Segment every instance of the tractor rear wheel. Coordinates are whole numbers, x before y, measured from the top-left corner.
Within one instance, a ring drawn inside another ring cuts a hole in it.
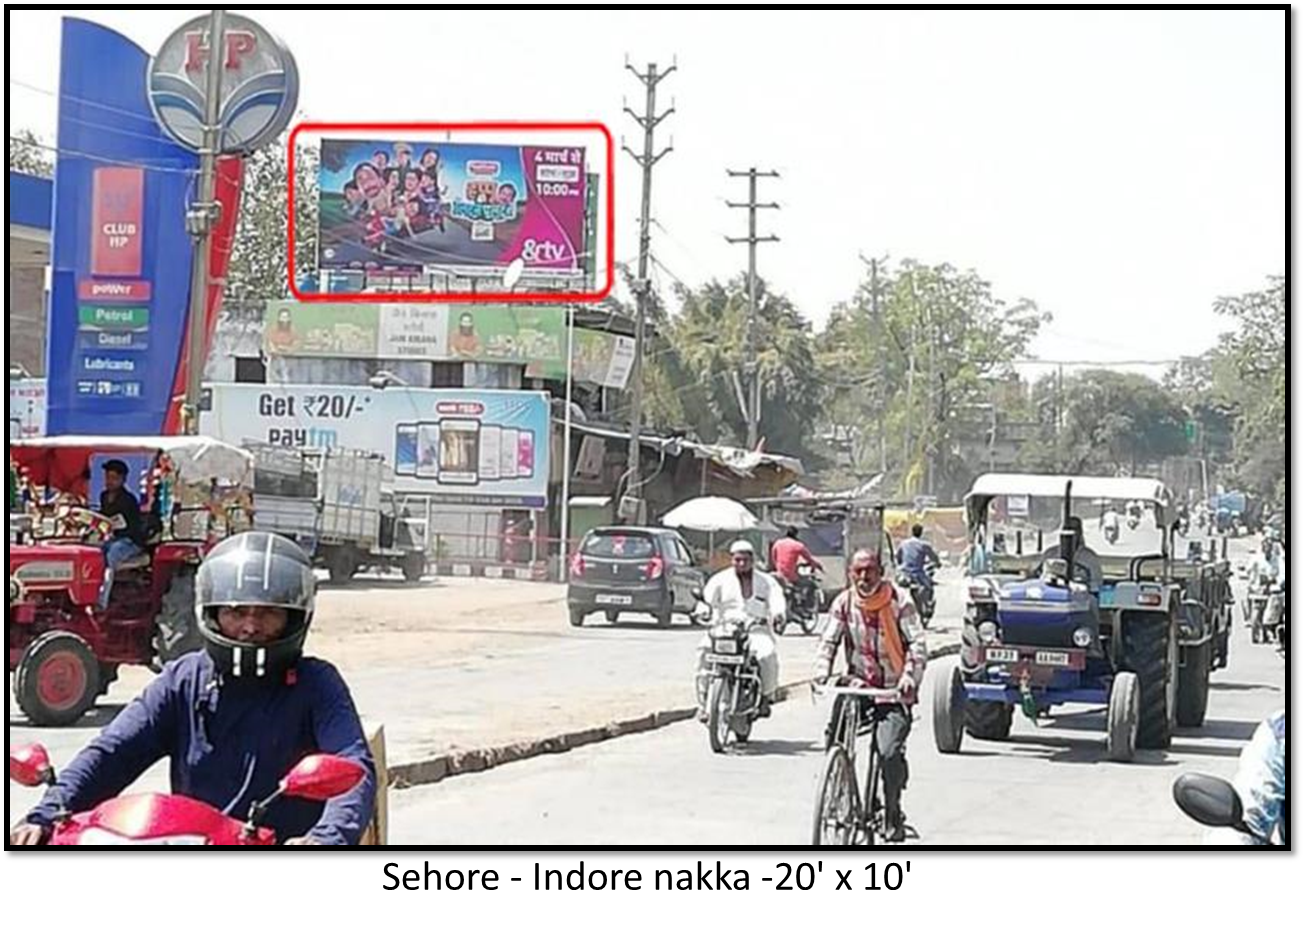
[[[1140,690],[1137,738],[1137,745],[1144,749],[1162,749],[1170,745],[1175,719],[1177,651],[1174,625],[1168,615],[1134,614],[1125,618],[1123,629],[1124,667],[1136,674]]]
[[[93,706],[100,690],[100,663],[83,637],[64,631],[50,631],[39,636],[29,644],[18,666],[14,681],[14,693],[20,707],[32,725],[43,727],[67,726],[78,720]]]
[[[1184,727],[1199,727],[1203,725],[1207,708],[1209,693],[1209,678],[1211,667],[1213,640],[1208,640],[1198,646],[1184,648],[1185,664],[1179,668],[1177,698],[1177,723]]]
[[[161,663],[168,663],[188,653],[202,648],[203,639],[199,632],[195,603],[195,572],[189,568],[175,573],[162,599],[159,613],[156,618],[156,630],[154,640],[155,651]]]

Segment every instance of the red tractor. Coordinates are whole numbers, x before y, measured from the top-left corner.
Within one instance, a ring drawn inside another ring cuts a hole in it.
[[[17,703],[34,726],[70,725],[87,712],[115,679],[120,665],[146,665],[157,671],[163,664],[201,646],[194,612],[194,576],[205,552],[228,531],[242,526],[231,514],[233,500],[240,500],[250,483],[252,458],[244,450],[204,437],[114,438],[57,437],[10,444],[11,479],[16,473],[20,490],[11,492],[10,508],[8,656]],[[120,564],[114,571],[106,606],[99,604],[105,576],[104,546],[121,524],[91,508],[104,461],[127,460],[134,490],[149,536],[143,553]]]

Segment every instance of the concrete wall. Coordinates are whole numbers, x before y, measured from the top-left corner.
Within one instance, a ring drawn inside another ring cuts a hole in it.
[[[44,293],[44,268],[37,266],[10,266],[8,270],[8,347],[10,364],[23,366],[33,377],[43,377],[45,372],[46,315]]]

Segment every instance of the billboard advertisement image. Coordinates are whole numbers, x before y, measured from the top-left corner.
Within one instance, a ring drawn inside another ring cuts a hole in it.
[[[405,270],[432,267],[483,269],[506,266],[519,257],[531,272],[579,273],[582,267],[585,203],[585,153],[582,147],[552,147],[487,144],[324,139],[321,145],[319,267],[337,269]]]
[[[456,360],[480,363],[508,363],[524,365],[526,376],[561,380],[567,375],[566,311],[558,307],[523,307],[489,306],[458,310],[446,306],[361,303],[299,303],[291,301],[268,301],[264,326],[264,350],[268,356],[337,357],[368,359]],[[576,328],[573,371],[576,380],[622,389],[628,384],[634,353],[633,339],[608,332]]]
[[[486,390],[455,390],[307,385],[213,384],[211,410],[201,415],[201,432],[238,446],[251,442],[296,447],[334,447],[382,453],[395,472],[395,491],[429,496],[440,501],[476,505],[543,508],[547,503],[550,409],[546,393]]]

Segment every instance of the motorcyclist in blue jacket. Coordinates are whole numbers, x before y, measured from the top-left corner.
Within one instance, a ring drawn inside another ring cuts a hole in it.
[[[280,779],[306,754],[325,752],[356,760],[367,769],[363,783],[345,795],[323,802],[286,798],[272,804],[262,822],[290,845],[356,845],[374,813],[376,770],[351,694],[334,665],[302,654],[315,603],[315,581],[309,557],[289,539],[265,532],[240,533],[218,544],[203,561],[196,580],[196,611],[205,648],[175,660],[63,770],[44,798],[10,834],[11,845],[37,845],[47,839],[60,808],[77,814],[118,795],[159,759],[169,758],[172,792],[195,798],[240,819],[247,815],[253,802],[275,792]]]

